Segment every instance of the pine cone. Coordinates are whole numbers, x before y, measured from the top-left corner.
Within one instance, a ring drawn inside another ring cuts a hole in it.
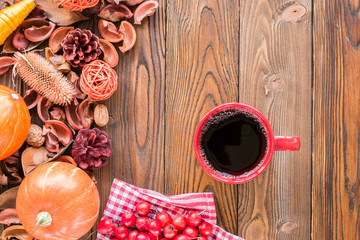
[[[100,48],[99,39],[97,36],[90,31],[85,29],[80,29],[78,28],[68,33],[62,43],[63,50],[64,54],[63,55],[66,60],[74,67],[82,67],[91,62],[98,59],[99,56],[102,52]]]
[[[113,151],[111,147],[111,141],[105,132],[95,128],[92,129],[81,129],[78,133],[74,141],[71,152],[72,156],[80,168],[92,170],[97,169],[107,164],[109,158]]]

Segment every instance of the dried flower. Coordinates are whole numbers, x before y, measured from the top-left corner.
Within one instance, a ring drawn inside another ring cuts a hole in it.
[[[96,128],[91,129],[81,129],[78,133],[72,147],[72,155],[74,159],[77,163],[80,168],[84,169],[88,169],[92,170],[97,169],[107,164],[109,158],[112,153],[111,142],[106,133]]]
[[[17,184],[18,184],[22,181],[21,166],[20,155],[19,151],[18,151],[14,153],[14,154],[0,162],[0,185]]]

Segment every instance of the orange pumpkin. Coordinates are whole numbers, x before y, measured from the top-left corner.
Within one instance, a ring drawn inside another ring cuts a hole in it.
[[[72,164],[60,162],[50,162],[38,167],[25,177],[20,186],[17,194],[16,207],[21,222],[28,233],[36,239],[45,240],[57,240],[64,239],[68,240],[77,239],[81,237],[89,231],[94,224],[98,216],[100,203],[99,193],[96,186],[87,173]]]
[[[29,112],[25,103],[21,96],[17,93],[11,89],[5,86],[0,85],[0,161],[8,157],[17,151],[21,147],[25,140],[27,136],[30,127],[31,121]]]

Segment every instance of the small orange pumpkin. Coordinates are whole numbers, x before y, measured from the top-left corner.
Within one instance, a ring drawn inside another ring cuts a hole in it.
[[[80,238],[89,231],[94,224],[98,216],[100,203],[99,193],[95,184],[87,174],[87,173],[72,164],[60,162],[52,162],[39,166],[33,170],[29,175],[25,177],[20,186],[17,194],[16,207],[21,222],[28,233],[37,239],[42,240],[62,239],[71,240]]]
[[[17,151],[21,147],[25,140],[27,136],[30,127],[31,121],[29,112],[27,107],[24,101],[20,95],[11,89],[5,86],[0,85],[0,161],[8,157]]]

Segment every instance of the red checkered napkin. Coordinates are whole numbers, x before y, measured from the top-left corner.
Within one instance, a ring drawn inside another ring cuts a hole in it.
[[[147,201],[152,205],[152,209],[156,209],[158,212],[165,210],[173,217],[178,214],[184,214],[190,211],[202,211],[208,209],[202,214],[202,218],[206,221],[214,225],[214,233],[207,239],[214,240],[242,240],[244,239],[227,232],[218,226],[216,224],[216,212],[212,193],[194,193],[170,196],[165,196],[157,192],[136,187],[132,185],[121,181],[117,179],[114,179],[108,201],[102,218],[108,218],[112,219],[116,222],[120,222],[122,214],[126,211],[135,209],[136,204],[142,201]],[[109,240],[112,235],[103,235],[99,233],[97,235],[97,240]],[[155,210],[149,213],[149,218],[154,218],[156,214]]]

